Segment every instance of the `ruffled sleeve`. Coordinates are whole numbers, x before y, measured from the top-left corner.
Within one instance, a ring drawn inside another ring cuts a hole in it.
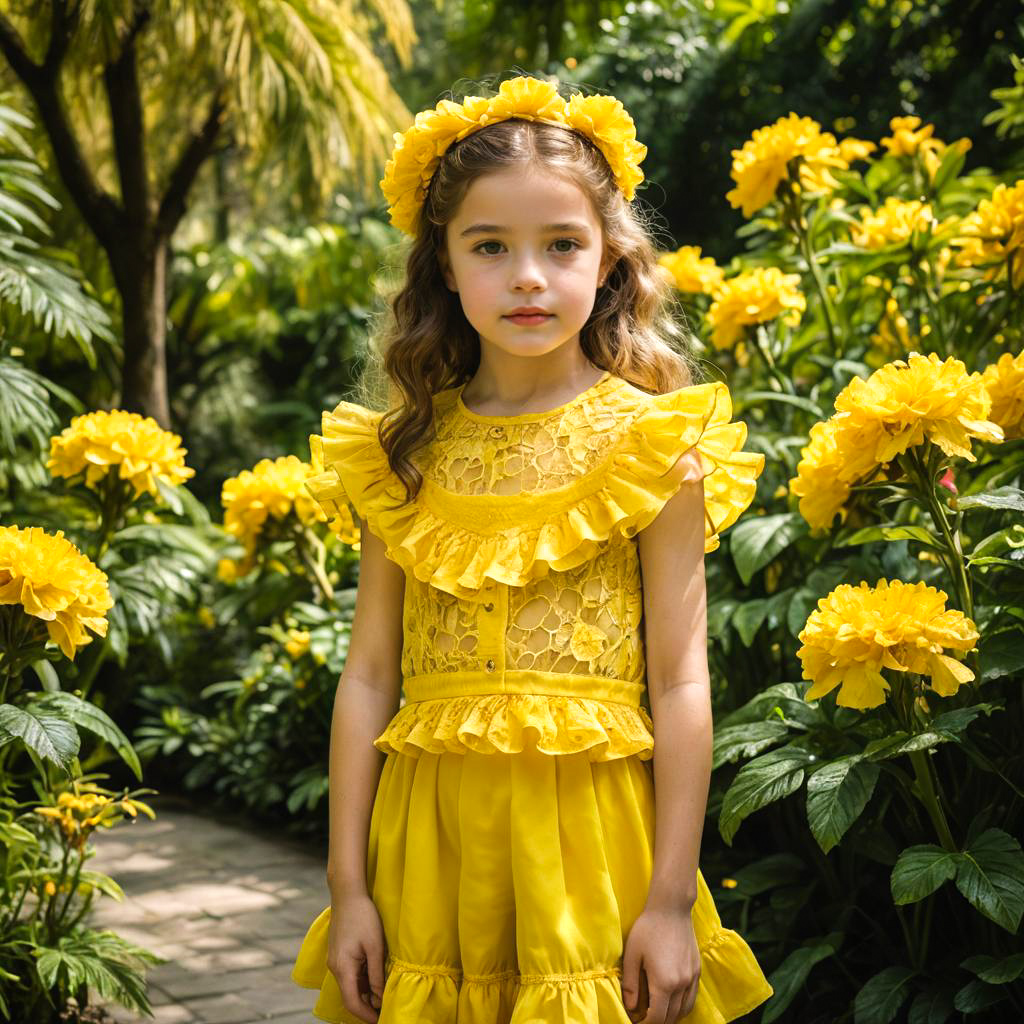
[[[705,552],[719,548],[720,536],[752,502],[765,455],[743,450],[748,431],[744,422],[732,422],[731,396],[722,382],[691,385],[662,395],[650,395],[624,383],[608,396],[610,411],[624,427],[596,468],[558,488],[512,495],[453,493],[426,476],[414,501],[405,504],[403,484],[391,470],[376,436],[380,415],[347,402],[323,416],[323,435],[310,437],[314,466],[324,470],[306,481],[308,488],[330,517],[337,514],[340,503],[348,500],[374,533],[386,542],[388,556],[421,580],[462,598],[473,598],[488,579],[518,587],[551,571],[565,571],[590,560],[615,533],[631,537],[650,524],[686,480],[703,480],[705,504]]]
[[[309,439],[313,474],[305,482],[306,488],[330,519],[342,515],[342,509],[348,502],[365,521],[383,503],[396,478],[391,471],[377,434],[381,414],[349,402],[340,402],[333,410],[322,414],[322,435],[311,435]]]

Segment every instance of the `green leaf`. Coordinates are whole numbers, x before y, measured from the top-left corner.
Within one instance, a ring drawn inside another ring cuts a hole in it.
[[[973,979],[956,993],[954,1000],[954,1007],[962,1013],[968,1015],[980,1012],[1008,998],[1008,993],[995,986],[989,985],[977,979]]]
[[[901,731],[897,731],[887,736],[871,742],[864,748],[863,757],[868,760],[875,761],[889,759],[903,754],[934,747],[942,743],[951,741],[954,737],[950,732],[930,729],[920,733],[911,734]]]
[[[182,515],[184,510],[183,505],[177,493],[177,488],[169,484],[158,476],[154,476],[155,481],[160,497],[169,509],[176,515]]]
[[[954,991],[947,986],[934,985],[917,994],[910,1007],[908,1015],[908,1024],[945,1024],[954,1011]]]
[[[903,1003],[910,993],[909,984],[910,979],[916,976],[917,972],[904,967],[894,966],[884,969],[868,981],[860,990],[854,1000],[854,1024],[889,1024],[895,1017]]]
[[[3,703],[0,707],[0,747],[14,739],[21,739],[27,748],[41,760],[49,760],[71,775],[73,760],[79,752],[80,740],[77,731],[67,718],[58,714],[41,713],[31,706],[23,708]]]
[[[808,413],[817,420],[823,420],[827,418],[826,414],[818,404],[805,397],[782,392],[766,391],[749,391],[742,394],[743,405],[753,404],[760,401],[775,401],[791,405],[801,409]]]
[[[785,739],[789,733],[789,729],[784,723],[777,721],[762,721],[716,728],[714,734],[712,762],[712,771],[727,762],[733,762],[740,758],[748,759],[755,756],[765,749]]]
[[[981,669],[981,683],[1017,674],[1024,666],[1024,631],[1017,629],[1009,629],[993,634],[983,634],[978,644]]]
[[[978,508],[1020,511],[1024,511],[1024,492],[1017,488],[1009,487],[1003,487],[981,494],[964,496],[957,498],[957,508],[964,512],[973,510]]]
[[[936,537],[925,527],[909,525],[875,525],[860,529],[847,536],[837,538],[834,542],[834,547],[846,547],[881,541],[913,541],[938,550],[945,550]]]
[[[788,512],[772,515],[746,517],[733,526],[730,547],[737,570],[744,583],[748,584],[756,571],[769,563],[794,542],[808,532],[807,523],[799,513]]]
[[[1006,984],[1016,980],[1024,974],[1024,952],[998,958],[986,955],[977,955],[969,957],[961,962],[960,966],[970,971],[989,984]]]
[[[795,792],[803,783],[806,766],[814,761],[815,756],[805,749],[794,745],[789,745],[778,750],[772,751],[749,762],[740,769],[724,797],[719,820],[719,832],[729,846],[739,826],[746,817],[760,809]]]
[[[870,798],[880,773],[879,765],[863,760],[859,753],[835,760],[819,769],[809,776],[807,786],[807,811],[809,827],[825,854],[832,849],[862,813]]]
[[[34,704],[55,712],[73,723],[80,728],[92,733],[108,743],[122,758],[140,781],[144,775],[137,755],[128,738],[112,719],[98,706],[67,691],[48,693],[37,698]]]
[[[738,607],[732,617],[732,624],[736,629],[744,646],[749,648],[752,644],[757,632],[772,609],[772,599],[767,597],[747,600]]]
[[[841,931],[793,950],[767,978],[775,992],[766,1003],[761,1018],[761,1024],[771,1024],[785,1012],[797,994],[804,990],[809,973],[816,964],[838,952],[843,938]]]
[[[918,901],[928,896],[956,875],[959,854],[950,852],[934,844],[923,844],[909,847],[902,852],[891,874],[890,885],[893,902],[898,906]]]
[[[932,186],[937,196],[941,195],[947,185],[960,173],[966,159],[966,153],[962,152],[958,146],[950,145],[946,149],[932,179]]]
[[[983,914],[1010,932],[1016,933],[1024,908],[1024,854],[1018,841],[1001,829],[991,828],[979,835],[961,855],[955,881],[958,889],[971,904]]]

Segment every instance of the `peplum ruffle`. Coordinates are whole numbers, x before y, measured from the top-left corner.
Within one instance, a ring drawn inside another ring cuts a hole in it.
[[[566,571],[589,561],[616,532],[630,538],[649,524],[685,481],[703,479],[705,500],[705,553],[718,549],[721,535],[752,502],[765,459],[762,453],[743,451],[747,430],[744,422],[731,422],[732,406],[728,388],[721,382],[694,385],[652,396],[625,383],[609,396],[609,409],[630,423],[601,465],[561,487],[517,495],[459,494],[441,488],[427,477],[414,501],[404,504],[404,487],[391,469],[376,434],[382,414],[345,401],[323,416],[323,434],[310,436],[313,465],[320,471],[306,481],[306,488],[332,518],[346,500],[386,544],[388,557],[426,583],[465,599],[473,599],[488,579],[518,587],[551,571]],[[698,458],[682,458],[692,450]]]
[[[570,754],[586,751],[590,761],[607,761],[636,754],[641,761],[653,759],[653,723],[645,707],[576,696],[558,696],[536,693],[498,693],[457,697],[445,697],[406,703],[394,716],[384,732],[373,744],[384,753],[396,752],[418,757],[422,751],[433,753],[477,751],[483,753],[519,753],[532,746],[547,754]]]

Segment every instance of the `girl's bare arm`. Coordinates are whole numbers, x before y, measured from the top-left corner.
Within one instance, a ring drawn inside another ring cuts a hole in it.
[[[367,893],[366,862],[369,825],[375,794],[385,755],[373,746],[372,740],[382,733],[399,705],[401,680],[402,623],[405,572],[385,555],[385,544],[367,528],[366,522],[360,518],[361,536],[360,573],[348,655],[340,677],[333,708],[329,760],[329,843],[327,881],[332,901],[346,895]]]
[[[707,648],[707,602],[704,561],[704,503],[703,472],[696,454],[687,453],[678,461],[676,471],[685,471],[682,486],[648,527],[637,534],[643,581],[647,678],[655,736],[654,767],[656,820],[653,869],[648,904],[662,903],[688,910],[696,900],[698,860],[710,783],[713,728]]]

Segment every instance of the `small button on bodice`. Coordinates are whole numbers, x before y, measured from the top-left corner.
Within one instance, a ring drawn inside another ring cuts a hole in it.
[[[495,605],[491,602],[487,602],[484,606],[484,610],[488,612],[492,611]]]
[[[492,659],[488,659],[485,665],[486,671],[490,672],[494,671],[495,667],[495,663]]]

